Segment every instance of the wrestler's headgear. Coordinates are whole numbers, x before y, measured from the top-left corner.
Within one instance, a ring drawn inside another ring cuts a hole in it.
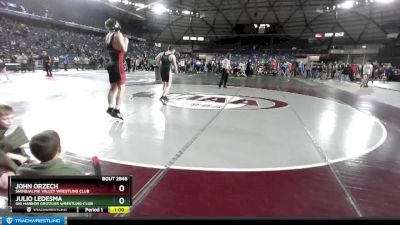
[[[112,18],[110,18],[105,21],[105,25],[106,29],[110,31],[114,31],[116,32],[122,29],[121,28],[121,27],[119,23],[116,19]]]

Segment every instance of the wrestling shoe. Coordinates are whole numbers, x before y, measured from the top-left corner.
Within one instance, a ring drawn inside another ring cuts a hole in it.
[[[109,107],[106,112],[110,115],[112,116],[112,114],[113,108]]]
[[[164,96],[161,96],[163,97],[159,97],[161,98],[159,99],[162,103],[162,104],[166,105],[166,101]]]
[[[123,120],[123,116],[119,109],[113,109],[112,114],[111,112],[111,116],[119,119]]]

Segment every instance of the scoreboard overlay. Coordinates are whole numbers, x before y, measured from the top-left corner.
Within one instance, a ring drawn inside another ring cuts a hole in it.
[[[132,202],[132,176],[71,176],[33,177],[11,176],[9,180],[8,203],[12,212],[17,212],[38,213],[42,212],[47,213],[51,212],[58,213],[128,213]]]

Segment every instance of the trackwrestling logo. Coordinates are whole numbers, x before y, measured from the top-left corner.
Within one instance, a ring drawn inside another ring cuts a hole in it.
[[[65,223],[65,218],[63,217],[58,217],[42,216],[36,217],[18,216],[12,217],[2,217],[3,224],[14,225],[32,225],[45,224],[60,225],[64,225]]]
[[[288,104],[279,100],[264,98],[260,97],[242,96],[235,96],[212,94],[194,93],[182,94],[174,93],[169,95],[168,96],[169,100],[167,105],[182,108],[192,109],[207,110],[218,110],[222,109],[233,110],[254,110],[269,109],[280,108],[288,106]],[[156,94],[149,92],[139,92],[131,95],[130,100],[133,100],[138,97],[143,97],[154,98]]]

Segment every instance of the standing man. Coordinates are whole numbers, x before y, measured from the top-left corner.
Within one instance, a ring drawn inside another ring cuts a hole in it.
[[[43,51],[43,55],[42,57],[43,61],[43,65],[45,70],[47,74],[46,76],[48,77],[52,77],[53,76],[52,73],[51,62],[51,58],[46,51]]]
[[[4,55],[0,53],[0,75],[3,74],[4,74],[7,80],[9,80],[9,78],[6,71],[5,58],[5,56]]]
[[[136,60],[133,56],[131,59],[132,67],[132,72],[135,72],[136,68]]]
[[[140,58],[138,55],[136,58],[135,67],[136,65],[136,70],[139,70],[140,66]]]
[[[109,75],[109,81],[111,85],[108,95],[108,102],[109,106],[106,112],[112,116],[116,118],[123,119],[123,115],[120,111],[120,107],[122,103],[124,95],[125,89],[126,79],[126,75],[124,69],[124,53],[127,52],[129,40],[120,32],[121,28],[120,24],[115,18],[110,18],[105,21],[105,26],[109,32],[106,36],[106,42],[111,61],[107,66],[107,70]]]
[[[167,96],[170,88],[171,87],[170,76],[171,64],[172,62],[175,69],[175,73],[179,73],[175,55],[174,56],[175,51],[174,47],[171,45],[168,46],[168,51],[159,53],[155,59],[157,64],[160,68],[161,76],[163,84],[163,93],[159,100],[165,105],[168,100]]]
[[[68,51],[64,56],[63,62],[64,66],[64,70],[67,71],[68,71],[69,57]]]
[[[103,66],[104,62],[104,58],[101,56],[99,60],[100,68],[100,69],[104,69],[104,64]]]
[[[247,63],[246,62],[246,67],[245,72],[246,76],[249,76],[250,75],[251,67],[251,62],[249,59]]]
[[[58,71],[59,62],[59,58],[57,55],[53,57],[53,63],[56,71],[57,70]]]
[[[77,53],[74,58],[74,64],[76,68],[77,71],[79,71],[80,58],[79,57]]]
[[[226,88],[226,84],[228,79],[229,73],[228,71],[231,69],[230,63],[231,65],[230,59],[231,55],[228,53],[222,62],[222,74],[221,79],[219,85],[219,87],[220,89],[223,83],[223,87]]]
[[[127,68],[127,72],[130,72],[132,66],[131,63],[131,59],[128,55],[127,58],[124,60],[126,60]]]
[[[365,86],[363,87],[368,87],[368,83],[369,77],[371,77],[373,70],[373,65],[372,65],[370,60],[369,59],[363,67],[363,75],[362,80],[360,86],[360,87]]]
[[[21,52],[20,54],[21,66],[21,72],[25,72],[27,71],[28,61],[28,57],[24,54],[26,53]]]
[[[35,58],[38,56],[34,56],[36,55],[31,51],[30,52],[28,60],[29,68],[28,70],[30,71],[31,68],[34,73],[35,71]]]
[[[186,66],[185,60],[183,57],[180,61],[179,66],[181,68],[179,68],[181,72],[184,71],[182,72],[186,72],[185,69],[185,64]]]

